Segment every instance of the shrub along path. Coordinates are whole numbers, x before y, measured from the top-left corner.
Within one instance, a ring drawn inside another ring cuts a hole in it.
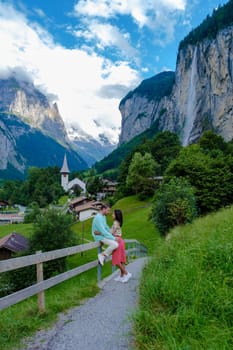
[[[137,306],[138,296],[138,288],[141,271],[146,262],[147,258],[140,258],[127,265],[128,271],[132,273],[132,277],[127,283],[115,282],[114,278],[118,272],[116,272],[101,282],[100,285],[101,291],[95,297],[88,300],[80,306],[73,309],[66,314],[62,314],[59,320],[52,329],[40,331],[33,339],[25,344],[25,350],[75,350],[79,349],[86,350],[94,350],[98,349],[105,350],[128,350],[133,348],[134,339],[132,333],[132,325],[131,316]]]

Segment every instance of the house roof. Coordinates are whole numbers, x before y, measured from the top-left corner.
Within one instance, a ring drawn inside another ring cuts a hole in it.
[[[110,192],[115,192],[116,191],[116,187],[114,186],[107,186],[109,187],[105,187],[104,186],[103,191]]]
[[[0,205],[3,206],[7,206],[8,204],[9,203],[5,200],[0,200]]]
[[[105,186],[116,186],[119,184],[117,183],[119,182],[106,179],[103,179],[103,182]]]
[[[75,198],[69,202],[69,206],[77,205],[77,204],[82,202],[85,201],[85,203],[88,202],[92,202],[92,200],[86,197],[81,196],[76,198]]]
[[[74,209],[75,212],[78,213],[82,211],[88,210],[90,209],[99,211],[97,210],[99,210],[98,207],[94,206],[93,203],[86,203],[84,204],[79,206]]]
[[[21,235],[15,232],[12,233],[0,239],[0,249],[3,248],[4,248],[16,253],[24,250],[27,249],[28,245],[28,239]]]

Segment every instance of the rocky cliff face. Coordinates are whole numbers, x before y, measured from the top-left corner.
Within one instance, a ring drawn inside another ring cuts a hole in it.
[[[120,144],[128,141],[133,137],[147,129],[157,120],[159,131],[168,130],[177,133],[180,137],[182,144],[186,145],[197,141],[203,132],[207,130],[212,130],[223,137],[227,142],[233,138],[233,28],[232,26],[222,30],[217,34],[216,38],[211,40],[205,39],[195,46],[189,45],[180,51],[178,55],[175,76],[175,82],[169,95],[164,96],[158,101],[154,101],[145,96],[143,98],[135,91],[131,93],[130,98],[123,99],[119,107],[122,115],[122,129],[120,137]]]
[[[175,114],[179,121],[180,134],[183,144],[186,145],[196,141],[204,131],[210,129],[222,136],[227,141],[231,140],[233,136],[233,27],[229,27],[219,32],[215,40],[210,40],[207,39],[195,46],[190,46],[179,52],[176,74],[176,84],[174,90],[175,110]],[[172,107],[170,111],[174,110]]]
[[[12,135],[12,133],[8,126],[7,126],[5,122],[1,117],[0,124],[0,155],[1,153],[0,162],[0,170],[6,170],[9,164],[14,168],[18,169],[19,173],[23,173],[25,169],[25,159],[21,156],[18,153],[15,139]],[[19,127],[17,131],[16,131],[18,135],[21,133]]]
[[[143,81],[135,90],[130,92],[121,102],[119,108],[122,116],[121,131],[119,139],[119,144],[127,142],[132,138],[150,127],[156,120],[160,120],[164,113],[166,115],[166,110],[164,109],[164,105],[171,93],[174,82],[174,72],[163,72],[149,79]]]
[[[40,130],[44,133],[63,143],[67,143],[68,139],[64,123],[60,115],[56,104],[50,103],[46,97],[31,84],[27,82],[20,82],[13,78],[4,80],[0,80],[0,110],[4,112],[8,112],[16,115],[26,123]]]
[[[82,170],[88,167],[86,162],[81,158],[73,145],[69,142],[64,124],[57,108],[56,104],[50,104],[46,97],[41,93],[31,84],[24,82],[19,82],[13,79],[0,80],[0,178],[24,178],[29,167],[34,166],[38,167],[57,166],[62,166],[64,154],[66,153],[69,160],[70,170]]]

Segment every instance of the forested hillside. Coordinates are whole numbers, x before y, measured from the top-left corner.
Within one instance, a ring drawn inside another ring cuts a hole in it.
[[[214,39],[219,31],[220,30],[228,26],[233,25],[233,0],[231,0],[223,6],[219,6],[218,9],[214,9],[211,16],[208,15],[204,21],[198,26],[194,29],[180,42],[179,49],[180,50],[184,48],[188,45],[194,45],[206,38]]]

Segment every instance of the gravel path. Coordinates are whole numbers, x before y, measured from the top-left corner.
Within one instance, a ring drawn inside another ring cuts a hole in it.
[[[118,272],[116,272],[104,280],[99,284],[101,291],[94,297],[88,300],[82,305],[72,309],[68,314],[62,314],[59,320],[54,327],[48,330],[38,332],[32,341],[28,342],[25,350],[115,350],[128,350],[133,349],[133,338],[131,332],[132,323],[130,318],[132,314],[137,306],[138,288],[139,280],[142,269],[146,262],[147,258],[140,258],[127,265],[128,271],[132,273],[132,277],[127,283],[115,282],[114,278]]]

